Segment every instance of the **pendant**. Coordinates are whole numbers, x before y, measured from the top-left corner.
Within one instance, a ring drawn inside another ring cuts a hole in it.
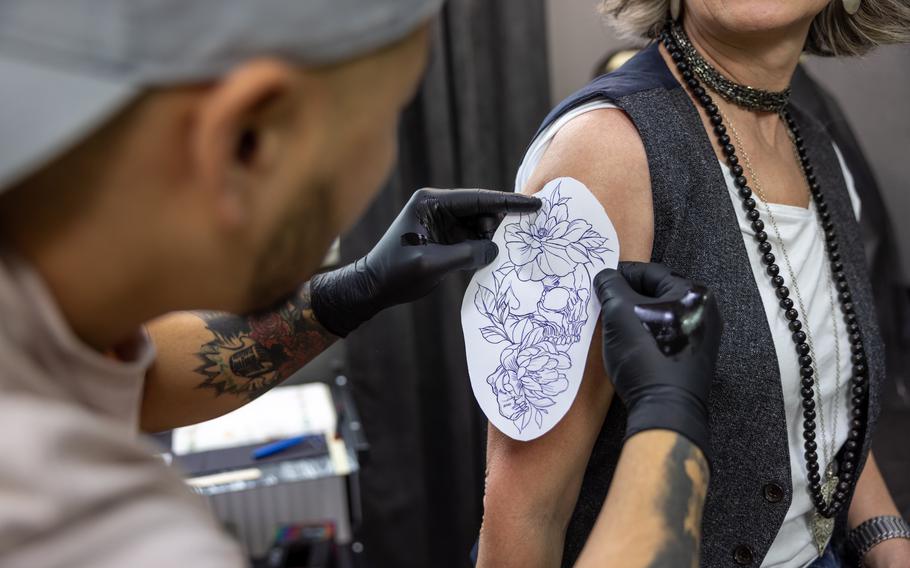
[[[823,555],[825,549],[833,533],[835,521],[835,517],[827,518],[823,516],[816,510],[814,510],[811,526],[812,530],[813,541],[818,551],[819,556]],[[826,469],[821,490],[823,496],[826,502],[830,500],[837,486],[839,480],[834,471],[834,466],[832,462]]]

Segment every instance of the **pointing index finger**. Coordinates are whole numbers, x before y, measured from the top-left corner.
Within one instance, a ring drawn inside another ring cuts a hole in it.
[[[538,210],[542,203],[538,198],[521,194],[479,189],[455,189],[443,194],[442,198],[448,211],[455,216],[463,217],[481,215],[495,215],[507,213],[517,213],[532,212]]]
[[[505,193],[501,212],[508,213],[521,213],[537,211],[542,206],[542,201],[537,197],[516,193]]]

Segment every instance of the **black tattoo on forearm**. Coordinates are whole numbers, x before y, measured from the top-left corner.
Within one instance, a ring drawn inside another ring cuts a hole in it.
[[[706,493],[709,474],[706,460],[696,446],[682,436],[678,436],[676,441],[665,461],[665,469],[667,482],[665,492],[658,496],[654,506],[664,516],[666,535],[649,568],[677,568],[681,566],[691,566],[695,568],[699,567],[699,549],[701,537],[702,510]]]
[[[253,400],[287,378],[332,344],[337,338],[324,329],[315,319],[310,308],[309,286],[307,283],[298,293],[271,309],[249,316],[240,316],[219,312],[201,312],[197,313],[213,336],[212,340],[202,345],[197,355],[203,363],[193,370],[206,378],[197,388],[214,390],[216,396],[227,394]]]

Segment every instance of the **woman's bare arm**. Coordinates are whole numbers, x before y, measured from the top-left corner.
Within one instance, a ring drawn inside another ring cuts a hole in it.
[[[555,428],[539,439],[529,442],[514,441],[490,426],[488,436],[486,487],[478,566],[510,567],[559,566],[562,557],[564,533],[577,499],[585,468],[613,395],[611,384],[603,371],[599,325],[591,344],[581,387],[572,408]],[[524,191],[535,194],[550,180],[564,176],[573,177],[586,185],[604,206],[616,229],[620,242],[621,260],[650,260],[653,237],[653,218],[650,185],[645,152],[637,131],[625,114],[615,108],[588,112],[566,125],[554,139]]]
[[[870,452],[865,466],[859,478],[848,514],[848,527],[853,529],[872,517],[881,516],[901,516],[896,506],[878,467],[874,455]],[[910,541],[903,539],[893,539],[882,542],[871,549],[864,558],[865,565],[873,568],[895,566],[910,566]]]

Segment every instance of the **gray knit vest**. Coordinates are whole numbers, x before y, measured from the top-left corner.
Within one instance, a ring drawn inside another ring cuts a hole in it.
[[[610,99],[629,116],[638,129],[646,151],[653,195],[654,237],[652,261],[664,263],[683,275],[703,281],[716,293],[725,324],[710,401],[712,475],[703,520],[702,567],[759,566],[783,523],[792,493],[783,393],[775,349],[737,219],[745,211],[732,205],[720,165],[695,107],[652,44],[614,73],[603,76],[561,103],[544,122],[541,131],[569,110],[594,99]],[[800,128],[832,216],[867,355],[871,387],[860,469],[868,454],[870,437],[878,415],[880,386],[884,376],[884,355],[859,232],[838,160],[829,137],[818,120],[797,108],[790,109]],[[615,397],[590,458],[579,498],[567,532],[563,565],[570,566],[577,559],[604,501],[617,462],[624,433],[625,409]],[[835,539],[842,541],[847,511],[839,515]],[[774,484],[785,490],[783,500],[768,491]]]

